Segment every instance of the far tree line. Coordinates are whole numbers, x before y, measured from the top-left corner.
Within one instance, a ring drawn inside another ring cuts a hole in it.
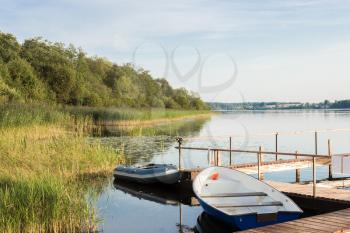
[[[106,106],[140,108],[147,107],[181,109],[196,109],[200,110],[209,108],[196,93],[190,92],[183,88],[173,89],[166,79],[155,79],[145,70],[136,68],[129,64],[118,65],[102,57],[89,57],[83,50],[72,45],[66,46],[62,43],[54,43],[38,38],[28,39],[21,43],[11,34],[0,32],[0,103],[16,101],[25,102],[47,102],[70,105],[93,106]]]
[[[348,100],[339,100],[333,101],[326,100],[322,102],[316,103],[312,103],[290,102],[254,102],[232,103],[226,103],[214,102],[206,103],[214,110],[257,110],[280,109],[350,109],[350,99]]]

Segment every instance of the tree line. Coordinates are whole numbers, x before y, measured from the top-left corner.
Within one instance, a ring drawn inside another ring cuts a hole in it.
[[[147,107],[179,109],[196,109],[201,110],[209,108],[196,93],[190,92],[183,88],[173,89],[166,79],[155,79],[145,70],[136,68],[130,64],[118,65],[104,58],[88,56],[83,50],[72,45],[67,46],[62,43],[55,43],[39,38],[26,39],[23,43],[19,43],[15,36],[11,34],[0,32],[0,103],[16,101],[25,102],[46,102],[70,105],[91,106],[107,106],[141,108]]]
[[[291,109],[289,110],[296,109],[350,109],[350,100],[337,100],[333,102],[326,99],[325,101],[317,103],[312,103],[290,102],[253,102],[231,103],[209,102],[206,104],[213,110],[223,111],[240,110],[256,110],[279,109]]]

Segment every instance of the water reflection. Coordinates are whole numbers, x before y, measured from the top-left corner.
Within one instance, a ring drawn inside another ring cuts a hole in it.
[[[158,124],[148,125],[126,125],[122,126],[114,125],[95,125],[92,130],[92,136],[103,137],[108,137],[139,136],[160,136],[158,135],[177,136],[179,135],[184,136],[190,135],[192,136],[196,135],[201,129],[204,124],[209,121],[210,117],[194,119],[185,119],[181,121],[167,122]]]
[[[191,207],[195,208],[199,208],[197,202],[193,196],[189,193],[180,192],[176,187],[163,184],[159,185],[150,185],[134,183],[119,180],[115,180],[113,184],[116,190],[118,190],[125,194],[137,199],[141,201],[148,201],[155,203],[164,208],[168,208],[165,206],[171,206],[177,208],[178,215],[176,219],[173,229],[175,231],[183,233],[188,232],[211,233],[221,233],[231,232],[238,229],[233,228],[227,224],[209,216],[204,212],[199,211],[199,214],[197,218],[197,224],[194,226],[190,225],[186,225],[183,221],[183,215],[186,215],[186,211]],[[166,215],[162,219],[166,218]]]
[[[194,228],[194,232],[199,233],[231,233],[235,231],[239,230],[234,228],[228,224],[224,222],[214,218],[210,216],[204,212],[203,212],[197,217],[196,227]]]
[[[132,164],[146,162],[155,162],[170,163],[173,161],[168,161],[166,162],[164,157],[168,152],[171,149],[175,146],[175,137],[179,135],[184,136],[196,136],[199,134],[205,123],[209,122],[209,118],[204,119],[186,120],[182,122],[176,122],[171,124],[161,125],[150,127],[145,130],[141,127],[138,129],[138,133],[134,135],[135,131],[122,131],[117,127],[108,127],[105,129],[109,132],[106,137],[92,138],[92,140],[99,140],[103,143],[119,150],[124,153],[127,159],[127,163]],[[122,132],[123,136],[109,136],[112,135],[119,134]],[[157,157],[158,161],[151,160]]]
[[[173,187],[165,184],[160,186],[140,184],[127,182],[120,180],[113,181],[113,189],[108,189],[101,197],[98,204],[100,211],[104,216],[103,224],[100,225],[103,232],[194,232],[194,228],[193,224],[202,209],[194,202],[193,197],[189,194],[181,192]]]
[[[137,198],[154,202],[165,205],[170,205],[177,206],[181,204],[191,206],[198,206],[196,201],[194,201],[194,197],[191,192],[187,192],[181,191],[173,185],[169,185],[161,183],[159,184],[147,184],[135,183],[122,180],[115,180],[113,184],[116,189]]]

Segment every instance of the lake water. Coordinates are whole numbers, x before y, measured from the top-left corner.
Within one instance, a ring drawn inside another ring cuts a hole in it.
[[[177,144],[175,140],[175,136],[184,136],[184,146],[218,147],[229,148],[229,137],[232,137],[232,148],[257,150],[260,145],[266,150],[275,151],[275,133],[279,131],[279,151],[284,152],[315,153],[314,132],[318,129],[318,153],[327,155],[328,151],[328,138],[332,142],[332,153],[350,152],[350,131],[345,129],[350,129],[350,111],[336,110],[328,111],[257,111],[227,112],[215,115],[208,119],[181,122],[171,125],[163,125],[151,128],[134,129],[131,137],[127,133],[113,128],[105,129],[109,136],[93,138],[124,152],[130,164],[141,162],[172,163],[178,165],[178,151],[174,148]],[[167,192],[153,189],[146,189],[140,185],[132,186],[111,181],[97,199],[97,206],[98,214],[102,221],[100,227],[101,232],[195,232],[198,219],[199,225],[210,222],[211,227],[221,224],[205,215],[200,207],[191,205],[190,198],[171,190]],[[182,167],[189,168],[208,166],[208,152],[188,151],[183,150]],[[288,182],[295,182],[295,170],[265,174],[265,179]],[[232,157],[233,163],[256,162],[256,155],[240,154],[233,153]],[[328,172],[327,167],[317,168],[317,179],[327,178]],[[303,169],[301,173],[301,181],[307,181],[311,179],[311,169]],[[229,164],[229,154],[222,153],[222,164]],[[265,156],[266,160],[274,158]]]

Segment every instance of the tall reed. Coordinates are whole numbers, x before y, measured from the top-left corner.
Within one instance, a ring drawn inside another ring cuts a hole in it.
[[[81,184],[85,177],[110,176],[113,167],[122,160],[121,156],[110,148],[102,146],[98,143],[87,143],[85,138],[81,134],[70,131],[58,124],[47,124],[16,127],[6,127],[0,129],[0,232],[71,232],[94,231],[96,225],[94,213],[86,198],[88,186]]]

